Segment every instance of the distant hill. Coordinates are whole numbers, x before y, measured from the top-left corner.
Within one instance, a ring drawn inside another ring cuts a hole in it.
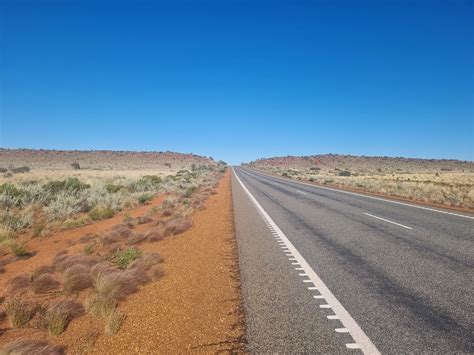
[[[474,172],[474,162],[470,161],[466,161],[443,159],[420,159],[397,157],[376,157],[328,154],[323,155],[278,157],[259,159],[246,164],[258,168],[268,168],[275,167],[284,168],[307,169],[311,168],[324,171],[337,170],[348,170],[355,173],[364,174],[376,174],[392,172],[403,173],[434,173],[443,171],[464,172]]]
[[[200,165],[217,165],[214,161],[207,157],[200,156],[193,154],[186,154],[171,152],[145,152],[94,150],[90,151],[68,150],[54,150],[12,149],[6,149],[0,148],[0,168],[27,166],[33,169],[45,169],[58,170],[71,169],[71,164],[78,163],[81,169],[106,170],[120,170],[137,169],[142,170],[161,169],[165,167],[170,167],[174,169],[189,169],[193,164]]]

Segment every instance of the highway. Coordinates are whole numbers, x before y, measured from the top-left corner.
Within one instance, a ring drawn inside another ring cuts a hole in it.
[[[474,353],[474,218],[466,214],[408,204],[320,187],[271,176],[242,167],[233,167],[232,191],[242,290],[247,327],[248,351],[253,352],[369,353]]]

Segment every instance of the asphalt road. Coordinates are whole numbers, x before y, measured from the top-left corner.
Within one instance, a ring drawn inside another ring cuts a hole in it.
[[[236,166],[232,178],[234,210],[244,304],[246,314],[249,352],[264,352],[373,353],[474,353],[474,219],[457,215],[387,201],[303,184],[266,175]],[[264,212],[259,210],[252,198],[260,205]]]

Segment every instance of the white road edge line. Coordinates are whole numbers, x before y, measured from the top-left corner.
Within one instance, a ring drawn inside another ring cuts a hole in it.
[[[327,187],[311,184],[300,181],[289,180],[287,179],[271,175],[265,174],[261,172],[250,169],[247,169],[259,175],[264,175],[262,176],[278,179],[283,181],[296,183],[308,186],[315,188],[324,189],[333,191],[362,197],[372,199],[405,206],[431,211],[461,217],[470,219],[474,220],[474,216],[470,216],[436,209],[431,208],[402,202],[368,195]]]
[[[317,285],[320,293],[326,300],[333,310],[335,314],[334,316],[327,316],[328,319],[339,319],[345,328],[347,329],[354,340],[360,347],[364,354],[381,354],[376,347],[356,322],[340,302],[336,298],[307,262],[286,236],[275,223],[242,182],[233,168],[232,169],[235,177],[242,187],[264,220],[273,227],[283,241],[287,244],[288,248],[293,252],[294,259],[298,261],[301,266],[305,271],[312,282]]]
[[[363,214],[380,220],[396,225],[410,230],[414,229],[413,228],[406,226],[402,224],[385,219],[381,217],[376,216],[368,213],[365,213]]]

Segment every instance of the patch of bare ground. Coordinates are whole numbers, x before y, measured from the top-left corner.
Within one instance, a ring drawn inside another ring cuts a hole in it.
[[[242,318],[234,235],[229,172],[215,191],[209,188],[190,193],[187,199],[157,197],[148,204],[86,226],[54,233],[49,237],[31,239],[26,247],[33,252],[29,257],[4,264],[0,283],[0,349],[6,345],[51,349],[60,353],[63,349],[70,354],[97,353],[153,353],[193,351],[243,351],[244,327]],[[189,206],[196,203],[200,206],[191,216]],[[15,312],[18,318],[16,325],[12,327],[12,316]],[[8,304],[9,314],[2,315]],[[169,226],[173,233],[164,233]],[[11,299],[18,299],[20,303],[13,303]],[[21,338],[27,343],[18,343]]]

